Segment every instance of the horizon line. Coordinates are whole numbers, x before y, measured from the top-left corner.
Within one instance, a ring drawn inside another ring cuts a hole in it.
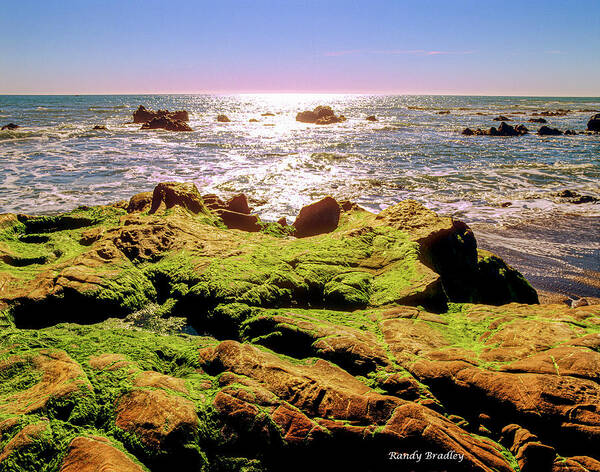
[[[140,92],[136,93],[130,92],[72,92],[66,93],[44,92],[0,92],[0,96],[148,96],[157,95],[161,96],[178,95],[277,95],[370,95],[393,96],[446,96],[469,97],[512,97],[516,98],[520,97],[559,98],[600,98],[600,95],[541,94],[526,94],[522,93],[516,94],[488,93],[446,93],[424,92],[417,93],[374,91],[333,92],[327,91],[317,91],[313,92],[305,91],[300,91],[296,92],[290,91],[203,91],[201,92]]]

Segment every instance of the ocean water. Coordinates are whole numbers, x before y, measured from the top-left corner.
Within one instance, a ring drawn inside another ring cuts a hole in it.
[[[574,111],[563,117],[547,117],[550,126],[584,130],[592,110],[600,111],[600,98],[542,98],[423,96],[316,95],[265,95],[223,96],[207,95],[135,96],[0,96],[0,124],[14,122],[23,128],[0,132],[0,212],[49,213],[67,210],[82,204],[110,203],[153,188],[160,180],[194,181],[203,193],[215,192],[225,195],[243,191],[252,197],[256,211],[266,220],[295,216],[301,206],[328,194],[353,200],[375,212],[402,199],[415,198],[435,210],[473,222],[497,222],[555,210],[600,215],[600,205],[557,205],[548,194],[565,188],[600,197],[600,136],[578,136],[540,137],[534,134],[517,138],[464,137],[459,133],[463,128],[499,125],[491,119],[499,114],[509,115],[517,123],[524,122],[534,132],[540,125],[526,122],[532,113],[544,110],[568,109]],[[148,108],[187,109],[195,132],[141,131],[139,125],[131,124],[133,111],[142,103]],[[325,103],[348,118],[347,123],[319,126],[295,122],[295,113]],[[216,123],[217,114],[227,113],[232,123]],[[93,125],[105,125],[109,131],[92,131]],[[364,118],[374,113],[380,121],[371,123]],[[513,203],[508,209],[499,207],[504,201]],[[273,117],[260,116],[266,112],[275,113]],[[259,123],[249,123],[250,118],[260,119]],[[451,114],[437,114],[447,109]]]
[[[541,125],[527,122],[534,112],[570,109],[566,116],[546,117],[549,126],[583,131],[590,116],[600,111],[600,98],[412,96],[267,94],[255,95],[0,96],[0,125],[14,122],[22,127],[13,131],[0,131],[0,211],[45,214],[68,210],[80,205],[111,203],[151,189],[160,181],[194,181],[202,193],[218,193],[225,197],[240,192],[247,193],[256,212],[266,221],[285,217],[292,221],[301,207],[326,195],[348,199],[376,212],[403,199],[414,198],[434,210],[470,223],[485,244],[503,255],[503,247],[517,267],[530,274],[547,275],[547,268],[570,270],[577,277],[600,270],[600,204],[571,205],[554,201],[551,194],[566,188],[600,198],[600,135],[541,137],[534,134]],[[150,109],[189,110],[192,133],[176,133],[162,130],[142,131],[139,124],[132,124],[132,113],[141,103]],[[492,118],[500,114],[513,118],[511,124],[525,123],[532,133],[522,137],[461,136],[462,128],[499,126]],[[349,119],[344,123],[320,126],[295,122],[296,112],[326,104]],[[232,123],[217,123],[217,114],[227,114]],[[551,234],[558,221],[563,229],[559,239]],[[364,120],[370,114],[378,116],[378,123]],[[537,232],[522,230],[531,221]],[[107,130],[93,131],[93,125],[105,125]],[[585,293],[598,294],[598,288],[593,287]],[[530,256],[539,252],[538,265]],[[515,255],[516,247],[524,256]]]

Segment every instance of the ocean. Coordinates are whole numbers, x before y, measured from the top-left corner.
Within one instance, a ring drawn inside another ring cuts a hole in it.
[[[194,181],[202,193],[215,193],[225,196],[246,192],[256,212],[267,222],[284,216],[292,221],[301,207],[326,195],[352,200],[375,213],[403,199],[413,198],[441,214],[452,216],[471,224],[482,243],[500,253],[522,247],[522,253],[539,251],[557,261],[557,268],[572,267],[581,274],[600,271],[600,204],[565,204],[551,194],[565,189],[600,198],[600,135],[536,136],[540,124],[527,122],[535,112],[569,110],[564,116],[547,116],[548,126],[583,131],[589,118],[600,111],[600,98],[266,94],[250,95],[182,95],[0,96],[0,125],[14,122],[20,129],[0,131],[0,212],[50,214],[84,205],[111,203],[151,189],[160,181]],[[133,111],[141,104],[150,109],[189,110],[192,132],[142,131],[139,124],[131,124]],[[531,133],[521,137],[462,136],[462,128],[487,128],[500,125],[492,119],[500,114],[511,118],[511,124],[524,123]],[[347,122],[324,126],[295,122],[295,113],[325,104],[347,117]],[[555,242],[551,228],[559,224],[569,230]],[[231,123],[217,123],[217,114],[227,114]],[[525,226],[543,228],[533,235],[521,229]],[[593,282],[584,294],[599,296]],[[365,121],[367,115],[376,115],[378,122]],[[108,130],[92,130],[95,125],[104,125]],[[517,255],[514,265],[525,264]],[[534,272],[525,266],[526,275]]]

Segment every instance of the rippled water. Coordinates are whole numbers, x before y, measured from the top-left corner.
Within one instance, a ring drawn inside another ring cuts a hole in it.
[[[202,95],[142,96],[0,96],[0,124],[15,122],[23,128],[0,132],[0,212],[50,213],[65,210],[81,204],[110,203],[153,188],[155,183],[168,180],[195,181],[202,193],[248,193],[257,212],[266,220],[294,216],[301,206],[327,194],[350,199],[376,211],[405,198],[415,198],[441,213],[454,215],[472,223],[495,223],[556,211],[600,216],[600,205],[557,205],[547,194],[566,188],[600,197],[600,135],[542,137],[532,134],[517,138],[465,137],[459,133],[465,127],[487,127],[499,124],[491,119],[499,114],[507,115],[535,132],[540,125],[526,122],[532,113],[545,110],[568,109],[573,112],[561,117],[546,117],[551,127],[583,130],[594,110],[600,110],[600,98],[555,98],[333,95],[264,95],[224,96]],[[187,109],[195,132],[140,131],[140,125],[130,124],[132,113],[141,103],[148,108]],[[295,113],[325,103],[348,118],[348,122],[324,127],[295,122]],[[217,114],[227,113],[232,123],[216,123]],[[106,125],[108,131],[92,131],[93,125]],[[371,113],[379,117],[379,122],[364,121]],[[513,206],[501,208],[501,203],[511,201]],[[276,116],[260,116],[267,111]],[[437,114],[448,109],[451,114]],[[261,120],[250,124],[250,118]]]

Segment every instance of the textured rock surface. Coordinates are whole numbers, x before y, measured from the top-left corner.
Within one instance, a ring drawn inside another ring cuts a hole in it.
[[[415,470],[540,471],[598,470],[600,430],[600,306],[536,305],[537,295],[521,275],[492,254],[478,250],[471,230],[462,223],[439,216],[413,201],[404,201],[376,215],[349,204],[327,203],[337,218],[323,234],[296,238],[292,227],[259,221],[242,195],[225,202],[215,195],[201,195],[193,184],[167,183],[118,205],[80,208],[57,216],[0,215],[0,471],[172,470],[174,464],[183,471],[397,470],[401,464]],[[419,450],[441,455],[446,458],[399,464],[390,454]],[[228,229],[224,212],[253,218],[253,228]]]

